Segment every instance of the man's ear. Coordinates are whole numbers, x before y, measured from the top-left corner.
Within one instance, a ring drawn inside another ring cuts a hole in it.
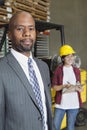
[[[10,31],[8,31],[8,36],[11,41],[11,39],[12,35]]]

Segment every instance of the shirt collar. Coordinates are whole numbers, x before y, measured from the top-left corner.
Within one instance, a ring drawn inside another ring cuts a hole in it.
[[[22,63],[26,63],[28,61],[28,57],[17,51],[12,48],[11,47],[11,52],[17,60],[18,62]],[[33,60],[32,53],[31,51],[30,54],[29,58],[32,58]]]

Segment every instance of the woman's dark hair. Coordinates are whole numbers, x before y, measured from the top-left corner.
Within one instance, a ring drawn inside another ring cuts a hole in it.
[[[65,55],[61,57],[61,60],[64,65],[64,58],[69,55]],[[75,56],[75,54],[71,54],[74,56]]]
[[[61,59],[63,65],[64,63],[64,58],[67,56],[62,56]]]

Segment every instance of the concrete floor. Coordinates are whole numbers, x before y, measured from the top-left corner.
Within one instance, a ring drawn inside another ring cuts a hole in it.
[[[87,125],[84,126],[76,127],[75,126],[75,130],[87,130]]]

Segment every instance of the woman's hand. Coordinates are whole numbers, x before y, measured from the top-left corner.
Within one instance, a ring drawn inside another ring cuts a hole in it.
[[[83,85],[79,84],[81,85],[76,85],[75,88],[76,91],[82,92],[84,89],[83,90]]]
[[[70,88],[71,86],[71,84],[65,84],[64,83],[63,88]]]

